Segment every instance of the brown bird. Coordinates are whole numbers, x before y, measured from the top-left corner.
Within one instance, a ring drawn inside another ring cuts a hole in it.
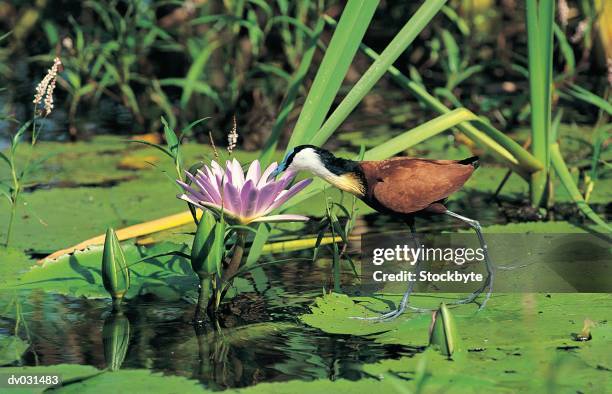
[[[448,210],[444,204],[447,197],[461,188],[478,166],[478,157],[472,157],[462,160],[434,160],[418,158],[402,157],[379,161],[355,161],[336,157],[327,150],[311,145],[299,145],[289,152],[273,173],[274,177],[285,170],[297,171],[306,170],[323,179],[337,188],[355,195],[378,212],[402,218],[410,227],[414,238],[415,231],[414,218],[418,216],[427,216],[435,214],[446,214],[466,223],[475,230],[484,253],[488,275],[482,286],[469,297],[456,303],[468,303],[474,301],[485,289],[489,290],[481,306],[483,307],[491,294],[493,278],[493,267],[488,257],[487,248],[479,222]],[[408,306],[408,301],[415,282],[411,282],[397,309],[374,319],[383,320],[397,318]],[[417,261],[417,273],[420,268]]]

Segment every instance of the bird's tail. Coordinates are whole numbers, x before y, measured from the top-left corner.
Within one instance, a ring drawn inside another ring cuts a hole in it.
[[[480,163],[479,162],[479,157],[477,156],[474,156],[458,161],[459,164],[468,165],[472,165],[475,169],[479,167]]]

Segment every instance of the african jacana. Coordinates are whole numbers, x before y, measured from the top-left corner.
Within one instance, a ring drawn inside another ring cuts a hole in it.
[[[486,244],[478,221],[460,215],[448,210],[444,204],[446,198],[461,188],[478,166],[478,157],[472,157],[462,160],[435,160],[405,157],[400,157],[379,161],[363,161],[359,162],[336,157],[327,150],[311,145],[301,145],[296,147],[287,154],[272,175],[275,176],[286,170],[298,171],[303,170],[309,171],[337,188],[355,195],[378,212],[400,217],[408,223],[413,234],[415,233],[414,220],[415,216],[426,216],[434,214],[446,214],[466,223],[475,230],[484,253],[488,276],[481,288],[464,300],[456,303],[470,303],[488,287],[488,294],[481,306],[483,307],[492,292],[493,268],[488,256]],[[415,282],[411,282],[397,310],[384,314],[376,319],[392,319],[400,315],[408,305],[408,300]]]

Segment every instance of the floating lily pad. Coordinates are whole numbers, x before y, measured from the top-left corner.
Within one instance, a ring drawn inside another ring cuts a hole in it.
[[[90,298],[104,298],[109,296],[103,286],[100,270],[103,246],[95,246],[83,251],[79,251],[33,267],[28,271],[5,284],[4,288],[27,289],[37,289],[74,296],[84,296]],[[132,280],[130,288],[125,297],[129,298],[143,294],[152,293],[164,299],[177,299],[193,293],[197,285],[197,279],[186,259],[174,256],[160,257],[136,263],[144,257],[165,253],[175,250],[185,250],[184,246],[170,243],[163,243],[151,248],[137,247],[131,244],[124,244],[123,248],[128,262]]]
[[[48,366],[34,367],[5,368],[2,370],[3,374],[57,375],[61,376],[62,386],[45,391],[44,387],[17,389],[11,389],[11,393],[40,393],[45,392],[68,393],[83,393],[116,392],[158,392],[187,393],[203,393],[208,392],[197,381],[177,376],[166,376],[160,373],[156,373],[146,370],[121,370],[114,372],[108,372],[97,369],[91,366],[66,364]]]
[[[11,364],[15,362],[20,360],[22,355],[29,348],[29,344],[25,341],[16,336],[6,336],[0,335],[0,366]]]
[[[466,305],[452,309],[463,348],[462,356],[451,362],[443,356],[429,352],[395,360],[387,360],[364,367],[366,372],[378,377],[390,373],[413,380],[422,358],[428,367],[431,389],[452,392],[472,391],[487,387],[495,391],[542,391],[546,387],[554,387],[560,390],[603,391],[612,359],[607,351],[611,328],[607,320],[612,303],[612,294],[495,294],[484,310],[477,312],[476,306]],[[431,315],[408,312],[390,323],[363,322],[349,319],[348,315],[373,315],[364,296],[351,300],[348,296],[330,295],[318,299],[311,313],[299,317],[304,323],[331,333],[366,336],[382,343],[410,346],[426,346]],[[598,336],[587,342],[575,342],[570,334],[580,329],[585,316],[597,322]],[[396,306],[400,296],[385,296],[373,301],[376,306],[385,300]],[[556,373],[551,361],[565,367],[562,374]],[[422,304],[424,297],[414,296],[412,302]]]
[[[101,371],[92,366],[85,365],[63,364],[57,364],[59,365],[43,366],[17,367],[8,367],[2,369],[2,374],[8,375],[13,374],[17,375],[21,374],[26,375],[59,375],[63,382],[67,383],[71,381],[86,379],[101,373]],[[42,393],[46,389],[43,387],[31,387],[27,388],[11,388],[10,393],[27,394]]]
[[[31,267],[35,262],[31,259],[19,249],[0,247],[0,286],[4,283],[18,274],[25,271]]]
[[[399,382],[390,377],[388,380],[365,379],[361,379],[357,381],[352,381],[344,379],[333,380],[325,379],[320,379],[312,381],[307,381],[295,380],[287,382],[267,383],[262,383],[255,386],[243,389],[237,390],[237,392],[247,394],[284,394],[307,393],[324,393],[347,394],[363,393],[382,392],[399,393],[408,392],[406,389],[406,382],[400,380]]]
[[[164,375],[160,373],[153,373],[147,370],[121,370],[114,372],[105,372],[83,380],[65,386],[57,390],[58,393],[66,394],[71,393],[89,393],[114,392],[118,390],[121,392],[144,393],[164,392],[185,394],[210,392],[202,387],[198,381],[189,379],[184,377]]]

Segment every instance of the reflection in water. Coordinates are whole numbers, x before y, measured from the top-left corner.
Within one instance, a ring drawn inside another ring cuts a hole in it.
[[[126,356],[128,350],[130,337],[130,323],[128,318],[124,315],[120,305],[118,307],[114,307],[109,316],[105,319],[102,331],[104,354],[107,367],[110,371],[115,371],[120,369]]]
[[[166,302],[150,296],[144,296],[124,303],[121,310],[112,311],[110,300],[79,299],[34,291],[19,295],[23,308],[23,318],[27,321],[32,345],[22,360],[25,365],[50,365],[62,363],[89,364],[101,369],[146,369],[200,380],[207,387],[214,389],[249,386],[265,381],[285,381],[293,379],[358,379],[362,376],[361,365],[385,358],[396,358],[422,350],[394,345],[382,345],[362,337],[328,334],[301,324],[296,317],[308,311],[308,307],[321,292],[321,287],[330,273],[330,267],[323,264],[297,262],[256,270],[248,279],[249,289],[245,289],[230,302],[226,303],[219,321],[197,329],[191,324],[195,305],[186,301]],[[0,331],[12,331],[12,322],[0,319]],[[0,293],[0,309],[4,310],[7,295]]]

